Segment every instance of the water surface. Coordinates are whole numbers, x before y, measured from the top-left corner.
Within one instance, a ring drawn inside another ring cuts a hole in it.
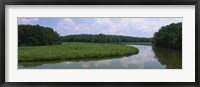
[[[162,48],[155,47],[143,45],[129,45],[127,46],[132,46],[137,48],[139,49],[139,53],[137,54],[125,57],[108,59],[83,60],[69,61],[57,61],[39,62],[27,62],[19,63],[19,64],[18,68],[21,69],[181,69],[182,67],[182,54],[181,50],[176,50],[172,49]]]

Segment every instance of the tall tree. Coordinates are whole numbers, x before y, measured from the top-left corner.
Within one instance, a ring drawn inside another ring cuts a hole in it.
[[[164,26],[161,27],[158,32],[154,33],[153,41],[152,42],[155,46],[166,47],[171,48],[182,49],[182,23],[172,23],[172,24]]]
[[[47,45],[61,44],[61,39],[58,33],[54,31],[53,30],[52,28],[40,26],[38,25],[18,25],[18,44],[19,46],[23,45],[30,46]]]

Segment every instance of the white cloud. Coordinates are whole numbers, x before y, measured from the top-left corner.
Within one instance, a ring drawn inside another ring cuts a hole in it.
[[[82,22],[76,23],[73,18],[65,18],[57,24],[57,28],[56,31],[62,35],[77,34],[100,34],[98,33],[110,34],[125,35],[129,36],[152,37],[154,32],[158,31],[158,29],[162,26],[167,25],[171,23],[175,23],[183,21],[182,20],[182,18],[116,18],[120,20],[112,20],[115,18],[89,18],[83,19],[86,21]],[[92,20],[92,22],[88,22],[88,20]],[[81,19],[80,17],[79,19]]]
[[[61,25],[70,24],[71,25],[75,25],[72,19],[68,18],[64,18],[63,20],[58,23]]]
[[[39,18],[18,18],[18,24],[31,24],[36,22],[39,21]]]
[[[158,20],[148,20],[148,18],[136,18],[132,19],[128,18],[123,18],[120,22],[120,26],[122,27],[126,27],[126,29],[130,28],[132,29],[139,30],[143,32],[149,32],[153,31],[154,32],[158,30],[161,26],[167,25],[171,23],[175,23],[183,21],[182,20],[182,18],[175,18],[177,19],[171,18],[161,18]]]
[[[78,28],[74,21],[72,19],[68,18],[64,18],[64,19],[59,22],[58,22],[56,31],[59,33],[60,33],[60,35],[72,34],[75,34],[76,31],[77,34],[77,28]],[[73,33],[73,32],[74,32],[74,33]]]

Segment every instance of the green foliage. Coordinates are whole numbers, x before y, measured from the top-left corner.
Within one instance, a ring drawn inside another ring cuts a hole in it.
[[[152,38],[144,38],[138,37],[122,36],[113,35],[97,34],[94,35],[90,34],[80,34],[78,35],[71,35],[63,36],[61,37],[63,42],[87,42],[102,43],[106,43],[121,42],[151,42],[152,40]]]
[[[95,58],[93,59],[99,58],[118,57],[130,55],[135,54],[136,54],[140,51],[136,48],[132,47],[118,44],[92,43],[84,43],[73,42],[69,43],[65,43],[61,45],[57,45],[41,46],[24,46],[19,47],[18,56],[18,61],[40,61],[59,60],[63,60],[74,59],[72,60],[80,59]]]
[[[182,23],[173,23],[171,24],[166,26],[162,26],[159,30],[158,32],[154,33],[153,41],[152,42],[155,46],[164,47],[171,48],[182,49]]]
[[[53,30],[52,28],[40,26],[38,25],[18,25],[18,45],[21,46],[35,46],[50,45],[61,44],[61,40],[58,33],[54,31]]]

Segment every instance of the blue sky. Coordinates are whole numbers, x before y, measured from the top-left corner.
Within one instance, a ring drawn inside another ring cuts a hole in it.
[[[182,22],[182,18],[75,18],[53,17],[19,17],[18,20],[18,25],[22,24],[39,25],[52,28],[62,36],[66,35],[77,34],[98,34],[103,33],[103,34],[122,35],[126,36],[143,37],[153,37],[153,34],[158,31],[161,26],[164,26],[169,24],[172,23]]]

